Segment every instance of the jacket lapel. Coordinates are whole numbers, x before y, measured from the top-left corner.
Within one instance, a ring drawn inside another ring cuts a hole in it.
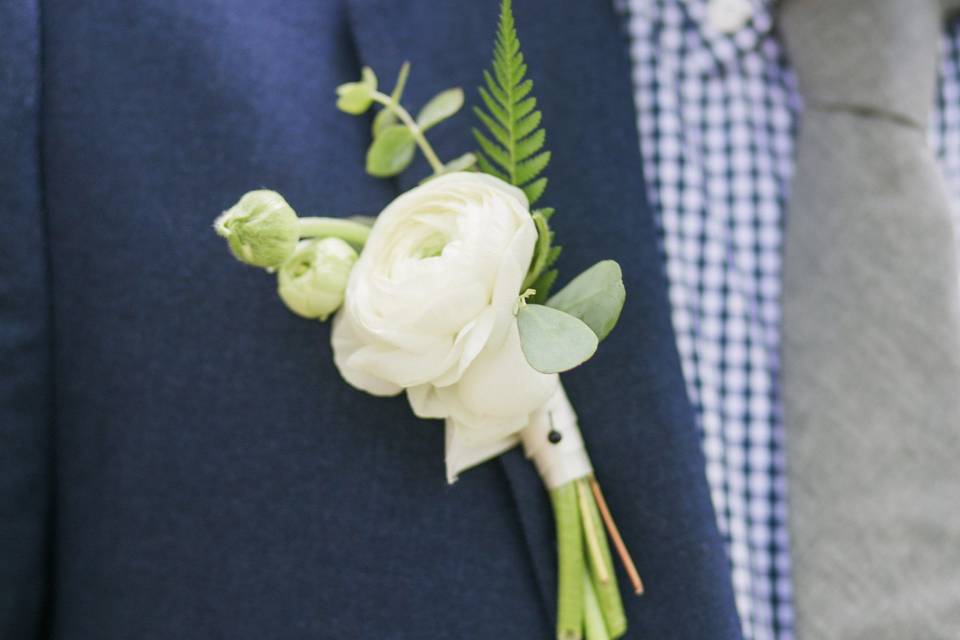
[[[728,563],[716,526],[704,475],[704,465],[675,347],[655,227],[645,199],[625,36],[611,2],[554,3],[546,0],[520,0],[514,4],[520,38],[534,84],[553,157],[547,173],[550,182],[542,202],[558,210],[551,222],[565,251],[559,263],[561,284],[601,258],[615,258],[623,267],[628,299],[619,325],[588,364],[563,378],[579,416],[584,436],[607,500],[648,588],[645,597],[623,596],[632,630],[642,637],[740,638],[739,624],[733,602]],[[476,101],[476,87],[490,60],[497,16],[496,2],[352,0],[349,7],[359,61],[374,67],[389,88],[403,59],[413,64],[404,101],[418,108],[438,91],[455,85],[464,87],[469,105]],[[536,473],[517,450],[499,460],[510,483],[548,614],[555,615],[556,564],[553,527],[548,498]],[[441,158],[452,158],[474,148],[469,131],[475,120],[467,111],[430,132]],[[406,189],[428,170],[424,163],[400,179],[397,188]]]

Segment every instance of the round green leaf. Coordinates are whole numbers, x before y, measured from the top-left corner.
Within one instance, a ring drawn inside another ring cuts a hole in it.
[[[372,104],[371,90],[362,83],[348,83],[337,88],[338,99],[336,105],[339,110],[354,115],[359,115],[367,111]]]
[[[365,66],[362,70],[362,78],[360,82],[348,83],[338,86],[336,90],[338,97],[337,108],[347,113],[358,115],[368,110],[372,103],[372,94],[377,90],[377,77],[371,68]]]
[[[583,363],[595,353],[598,343],[597,335],[582,321],[564,312],[541,305],[533,304],[522,304],[518,310],[517,319],[522,351],[528,362],[535,369],[543,373],[557,373],[571,369]]]
[[[368,150],[366,160],[366,169],[369,174],[378,177],[389,177],[399,174],[409,165],[415,155],[415,142],[409,130],[404,125],[392,125],[387,127],[376,137]]]
[[[461,88],[454,88],[439,93],[426,104],[418,114],[416,120],[419,127],[424,131],[455,114],[464,105],[464,94]]]
[[[546,302],[548,306],[565,312],[581,320],[591,328],[599,340],[603,340],[615,326],[622,310],[626,294],[619,264],[612,260],[605,260],[597,263],[583,272]]]
[[[392,125],[397,123],[397,117],[389,108],[383,107],[373,119],[372,128],[372,136],[377,137],[383,130]]]

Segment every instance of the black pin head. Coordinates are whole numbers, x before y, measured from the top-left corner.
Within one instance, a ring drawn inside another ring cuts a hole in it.
[[[548,417],[550,424],[551,429],[548,433],[548,441],[553,444],[559,443],[562,439],[562,433],[561,433],[555,429],[553,419],[553,413],[549,411]]]

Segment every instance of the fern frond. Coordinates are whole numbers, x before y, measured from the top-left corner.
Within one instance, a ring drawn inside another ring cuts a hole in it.
[[[478,89],[481,103],[473,109],[483,129],[473,128],[473,135],[480,150],[476,153],[479,170],[522,188],[531,205],[541,197],[547,185],[547,178],[541,175],[551,159],[551,152],[545,149],[547,132],[541,127],[542,117],[533,94],[534,82],[526,77],[527,68],[517,35],[510,0],[502,0],[494,51],[492,68],[483,72],[483,86]],[[538,233],[538,243],[523,289],[529,286],[537,290],[533,300],[541,303],[547,300],[558,273],[554,266],[562,249],[552,244],[554,235],[547,222],[554,211],[550,207],[533,211]]]
[[[510,179],[499,170],[492,165],[483,155],[478,153],[476,154],[477,160],[477,165],[481,172],[494,176],[506,182]]]
[[[487,128],[497,142],[504,146],[508,144],[509,137],[507,132],[488,115],[483,111],[479,109],[475,109],[476,115]]]
[[[538,129],[535,133],[520,141],[517,145],[516,155],[518,160],[525,160],[541,149],[544,145],[546,137],[544,129]]]
[[[555,212],[555,209],[551,207],[542,207],[533,211],[533,213],[540,213],[548,222]]]
[[[515,131],[515,134],[517,138],[521,139],[536,131],[540,124],[541,120],[541,113],[538,110],[529,116],[518,121]],[[487,118],[486,114],[483,115]]]
[[[540,178],[523,187],[523,190],[529,202],[537,201],[542,195],[546,187],[547,182],[547,178]]]
[[[547,151],[520,162],[516,165],[515,174],[518,186],[529,182],[540,173],[548,165],[550,158],[550,152]]]
[[[475,128],[473,133],[479,147],[478,165],[482,171],[493,174],[524,190],[531,204],[542,195],[547,183],[546,178],[540,176],[550,160],[550,151],[543,151],[546,139],[545,131],[540,127],[541,113],[536,108],[537,100],[532,94],[533,80],[525,78],[527,70],[517,34],[510,0],[502,0],[500,16],[494,50],[492,69],[483,73],[485,87],[478,88],[482,104],[474,109],[487,134]]]
[[[550,268],[555,264],[559,257],[562,250],[562,246],[552,246],[548,253],[546,261],[545,268]]]

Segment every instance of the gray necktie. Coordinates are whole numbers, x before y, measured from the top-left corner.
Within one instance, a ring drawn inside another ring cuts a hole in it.
[[[798,638],[802,640],[960,638],[960,320],[957,269],[949,203],[945,185],[925,137],[934,96],[943,7],[933,0],[785,0],[780,7],[781,27],[805,103],[797,145],[797,164],[785,230],[783,375]]]

